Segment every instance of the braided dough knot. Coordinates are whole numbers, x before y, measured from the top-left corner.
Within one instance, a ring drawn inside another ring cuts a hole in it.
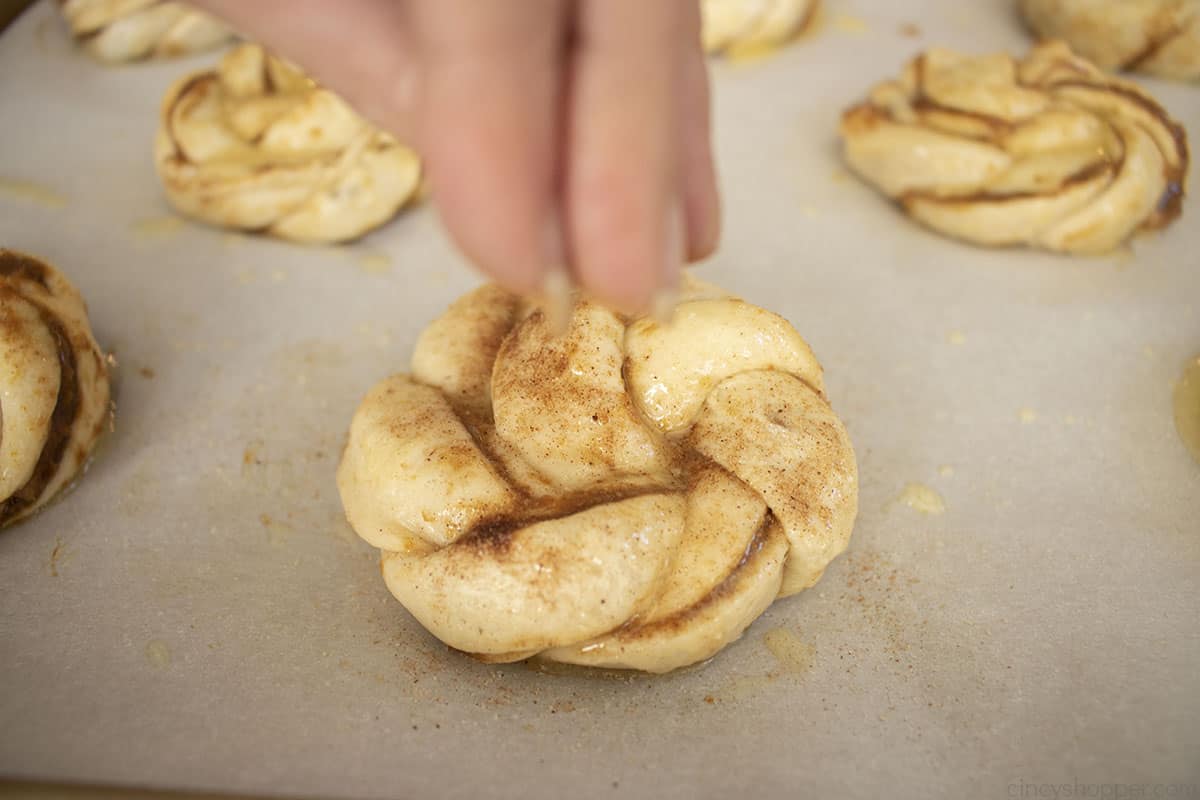
[[[846,160],[859,175],[900,204],[909,215],[940,233],[985,245],[1029,245],[1067,253],[1094,254],[1113,250],[1137,231],[1164,227],[1179,216],[1189,158],[1185,132],[1157,103],[1134,84],[1110,77],[1057,42],[1036,46],[1022,62],[1005,55],[969,56],[934,48],[912,60],[899,80],[884,82],[873,89],[868,100],[846,111],[841,126]]]
[[[102,61],[116,63],[148,58],[170,58],[213,49],[232,39],[233,32],[218,20],[185,4],[171,0],[59,0],[60,9],[73,34],[93,56]]]
[[[1200,0],[1021,0],[1020,6],[1026,21],[1036,34],[1046,39],[1063,39],[1077,52],[1105,69],[1133,70],[1179,80],[1200,80]]]
[[[367,123],[336,95],[321,87],[292,66],[267,54],[260,46],[246,44],[229,51],[216,70],[198,73],[175,82],[164,98],[155,148],[156,164],[170,202],[183,213],[214,225],[264,232],[300,242],[334,242],[354,239],[387,222],[418,193],[421,175],[419,159],[413,151]]]
[[[411,374],[393,376],[372,389],[355,415],[337,479],[348,519],[360,536],[383,551],[382,570],[389,589],[422,624],[449,645],[488,660],[507,661],[535,656],[552,661],[663,672],[708,658],[739,635],[775,598],[809,588],[847,544],[857,509],[857,469],[847,432],[824,398],[821,369],[808,346],[783,318],[709,287],[691,282],[671,325],[625,319],[587,300],[578,302],[565,335],[555,336],[545,316],[494,286],[468,293],[427,328],[416,345]]]

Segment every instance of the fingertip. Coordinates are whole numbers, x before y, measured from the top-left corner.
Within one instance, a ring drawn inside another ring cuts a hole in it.
[[[554,243],[554,215],[560,82],[557,24],[547,18],[531,3],[518,15],[497,4],[471,12],[470,25],[454,21],[475,7],[462,0],[424,8],[418,27],[424,43],[418,110],[421,151],[428,165],[434,199],[450,237],[472,263],[504,288],[525,295],[537,295],[553,262],[562,261],[561,246]]]
[[[422,153],[428,173],[433,203],[452,242],[472,265],[507,290],[527,296],[540,288],[542,260],[536,220],[538,203],[532,195],[513,198],[512,192],[527,193],[518,188],[505,193],[506,177],[487,174],[488,164],[475,161],[490,161],[485,154],[478,157],[467,154],[479,152],[479,143],[469,138],[443,134],[439,136],[422,136]]]
[[[650,211],[629,211],[637,206],[633,196],[626,195],[627,202],[597,203],[576,217],[575,240],[578,254],[574,261],[580,283],[593,297],[623,313],[634,315],[651,313],[679,285],[685,252],[684,217],[679,200],[673,198],[662,203],[661,208]]]
[[[687,259],[689,263],[706,259],[715,253],[719,245],[721,236],[721,226],[719,208],[719,199],[714,188],[711,190],[712,200],[690,201],[689,206],[687,233]]]

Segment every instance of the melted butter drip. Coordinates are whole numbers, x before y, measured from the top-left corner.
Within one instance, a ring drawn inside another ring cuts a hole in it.
[[[784,628],[778,628],[767,632],[764,637],[764,642],[767,648],[776,659],[785,672],[794,673],[804,672],[811,668],[815,652],[813,647],[799,639],[795,634]]]
[[[169,646],[162,640],[156,639],[147,643],[144,651],[147,662],[156,668],[166,668],[171,662],[171,652]]]
[[[1175,386],[1173,400],[1175,425],[1182,442],[1196,462],[1200,464],[1200,356],[1196,356],[1189,361]]]
[[[390,256],[384,253],[377,253],[367,253],[360,256],[358,262],[362,270],[368,274],[374,274],[379,275],[386,274],[392,270],[392,261]]]
[[[134,234],[139,238],[167,238],[178,232],[183,227],[183,220],[176,216],[168,215],[162,217],[150,218],[137,221],[131,227]]]
[[[519,663],[531,671],[547,675],[598,680],[629,682],[656,677],[650,674],[629,670],[610,669],[590,667],[547,661],[534,657]]]
[[[32,182],[0,177],[0,193],[14,199],[53,209],[60,209],[65,207],[68,202],[66,197],[48,188]]]
[[[727,51],[725,57],[731,64],[742,65],[754,63],[765,59],[784,47],[789,42],[782,41],[778,42],[764,42],[742,45],[731,46]]]
[[[733,676],[713,692],[704,698],[705,703],[729,702],[736,703],[782,682],[786,684],[798,680],[798,676],[812,669],[816,649],[812,645],[803,641],[788,629],[775,627],[763,636],[763,643],[778,665],[766,674],[746,674]]]
[[[939,515],[945,512],[945,504],[941,495],[929,486],[915,482],[907,484],[897,499],[901,503],[921,513],[929,515]]]
[[[864,20],[860,18],[850,15],[842,14],[834,18],[833,23],[834,27],[842,32],[853,34],[863,34],[869,31],[868,26]]]
[[[830,180],[836,184],[846,184],[852,182],[852,175],[845,168],[839,167],[831,171]]]

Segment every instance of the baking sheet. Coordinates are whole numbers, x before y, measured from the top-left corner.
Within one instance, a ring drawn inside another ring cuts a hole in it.
[[[1028,43],[1007,0],[830,1],[819,33],[764,62],[715,65],[717,141],[726,210],[725,244],[701,274],[791,318],[825,363],[831,399],[848,424],[860,457],[862,510],[851,547],[814,590],[774,605],[743,638],[706,666],[663,677],[589,677],[475,663],[450,652],[422,631],[385,592],[372,551],[343,523],[332,477],[356,400],[381,376],[404,368],[418,330],[477,279],[447,243],[429,209],[415,211],[354,247],[309,249],[172,222],[149,161],[158,100],[173,76],[214,58],[104,69],[71,48],[46,1],[25,14],[0,39],[0,243],[39,254],[66,270],[88,297],[98,338],[119,358],[117,429],[76,491],[33,521],[0,535],[0,774],[20,777],[251,793],[354,797],[725,796],[752,786],[762,796],[1019,796],[1043,784],[1197,784],[1200,773],[1200,475],[1172,428],[1171,383],[1200,343],[1200,211],[1189,201],[1179,224],[1113,258],[1084,260],[962,246],[917,229],[839,167],[834,136],[839,110],[927,44],[1024,51]],[[1200,132],[1200,88],[1145,81],[1180,120]],[[911,481],[935,488],[947,511],[928,517],[894,500]],[[780,659],[766,643],[787,643]]]

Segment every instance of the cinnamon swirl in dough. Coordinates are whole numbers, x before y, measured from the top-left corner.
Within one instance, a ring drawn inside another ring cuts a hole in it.
[[[1163,77],[1184,80],[1200,80],[1200,0],[1021,0],[1020,5],[1025,20],[1036,35],[1048,39],[1063,39],[1077,52],[1105,69],[1134,70]]]
[[[164,99],[155,147],[156,164],[169,200],[181,213],[215,225],[267,233],[298,242],[326,243],[352,240],[387,222],[416,195],[420,182],[420,163],[414,152],[369,124],[333,93],[319,86],[290,65],[267,54],[259,45],[243,44],[228,52],[216,70],[198,73],[175,82]]]
[[[91,333],[85,303],[76,289],[56,269],[30,256],[0,248],[0,528],[23,519],[45,504],[79,473],[110,417],[110,400],[107,364]]]
[[[800,35],[810,26],[816,15],[820,0],[701,0],[703,46],[708,53],[735,56],[768,52],[786,44]]]
[[[868,100],[846,111],[840,124],[846,160],[859,175],[894,200],[913,218],[944,234],[983,245],[1029,245],[1067,253],[1095,254],[1113,250],[1137,231],[1165,227],[1180,214],[1188,163],[1186,132],[1153,99],[1134,84],[1109,76],[1058,42],[1037,45],[1023,61],[1005,55],[969,56],[934,48],[911,61],[899,79],[874,87]]]
[[[556,336],[544,313],[496,287],[483,287],[461,298],[425,330],[416,344],[411,373],[392,376],[370,391],[354,417],[337,480],[348,519],[360,536],[381,549],[383,576],[390,590],[423,625],[449,645],[489,661],[513,661],[535,656],[548,661],[662,672],[707,659],[739,636],[775,599],[811,587],[848,543],[857,509],[857,467],[848,434],[824,397],[821,368],[804,340],[779,316],[699,283],[690,283],[669,327],[646,319],[630,320],[585,299],[577,302],[566,335]]]
[[[166,0],[58,0],[61,11],[70,26],[73,35],[99,60],[115,63],[141,59],[174,57],[213,49],[233,39],[233,33],[218,20],[183,3]]]

